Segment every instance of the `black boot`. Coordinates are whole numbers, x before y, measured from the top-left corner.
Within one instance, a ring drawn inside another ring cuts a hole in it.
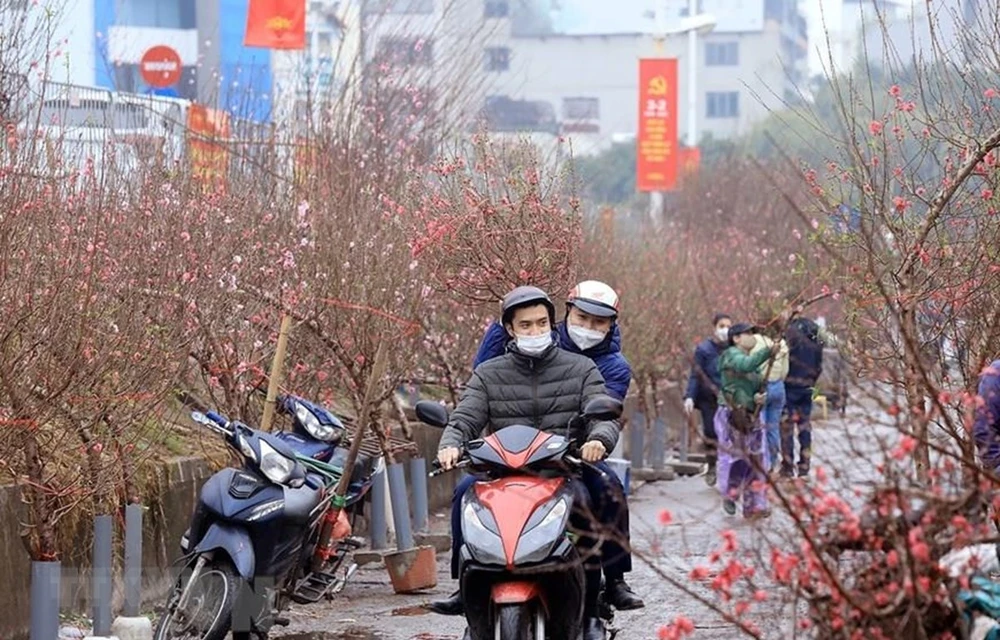
[[[583,640],[606,640],[607,635],[604,623],[599,617],[590,617],[584,619]]]
[[[446,599],[432,602],[427,607],[429,610],[440,615],[453,616],[464,615],[464,606],[461,597],[461,593],[457,590]]]
[[[609,576],[605,588],[605,598],[616,610],[623,611],[639,609],[644,607],[644,602],[631,588],[625,581],[623,577],[610,578]]]

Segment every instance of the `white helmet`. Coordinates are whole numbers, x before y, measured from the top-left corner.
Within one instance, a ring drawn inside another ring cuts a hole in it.
[[[567,305],[576,307],[583,312],[595,316],[616,319],[619,312],[619,298],[615,290],[603,282],[592,280],[587,280],[579,283],[570,293],[567,300]]]

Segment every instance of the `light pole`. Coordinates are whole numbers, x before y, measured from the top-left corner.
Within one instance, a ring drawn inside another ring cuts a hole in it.
[[[688,15],[682,19],[676,27],[667,29],[666,24],[667,18],[666,14],[667,2],[659,2],[655,13],[656,19],[656,31],[657,51],[663,53],[663,42],[667,36],[688,33],[686,87],[688,102],[686,141],[687,146],[694,147],[698,145],[697,116],[697,91],[696,87],[697,69],[697,38],[699,34],[707,34],[715,28],[718,20],[710,13],[697,13],[697,0],[688,0]],[[652,192],[650,199],[650,214],[655,221],[658,214],[662,213],[664,192]]]

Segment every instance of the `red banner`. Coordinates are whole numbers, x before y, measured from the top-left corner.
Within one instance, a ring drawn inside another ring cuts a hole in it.
[[[680,176],[682,178],[697,174],[700,167],[700,148],[696,147],[683,147],[679,149],[678,159]]]
[[[645,192],[674,190],[677,185],[679,164],[678,160],[677,75],[677,59],[639,59],[639,121],[637,141],[637,190]]]
[[[274,49],[305,49],[306,7],[306,0],[250,0],[244,42],[244,46]]]
[[[224,187],[228,166],[229,157],[226,145],[230,134],[229,114],[225,111],[209,108],[202,105],[193,104],[188,108],[187,129],[189,157],[194,178],[204,184],[219,188]]]

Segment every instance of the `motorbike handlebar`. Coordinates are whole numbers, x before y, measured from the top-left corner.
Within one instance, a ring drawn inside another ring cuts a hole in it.
[[[445,469],[441,467],[438,461],[433,461],[432,466],[436,468],[428,473],[428,478],[432,478],[464,468],[469,466],[470,462],[467,458],[458,462],[455,466],[450,469]]]
[[[572,465],[581,468],[586,468],[597,474],[603,479],[607,478],[608,474],[599,467],[593,463],[585,461],[578,457],[566,454],[563,459]]]
[[[204,415],[209,419],[216,424],[221,427],[225,427],[230,422],[220,414],[213,411],[207,411]]]

